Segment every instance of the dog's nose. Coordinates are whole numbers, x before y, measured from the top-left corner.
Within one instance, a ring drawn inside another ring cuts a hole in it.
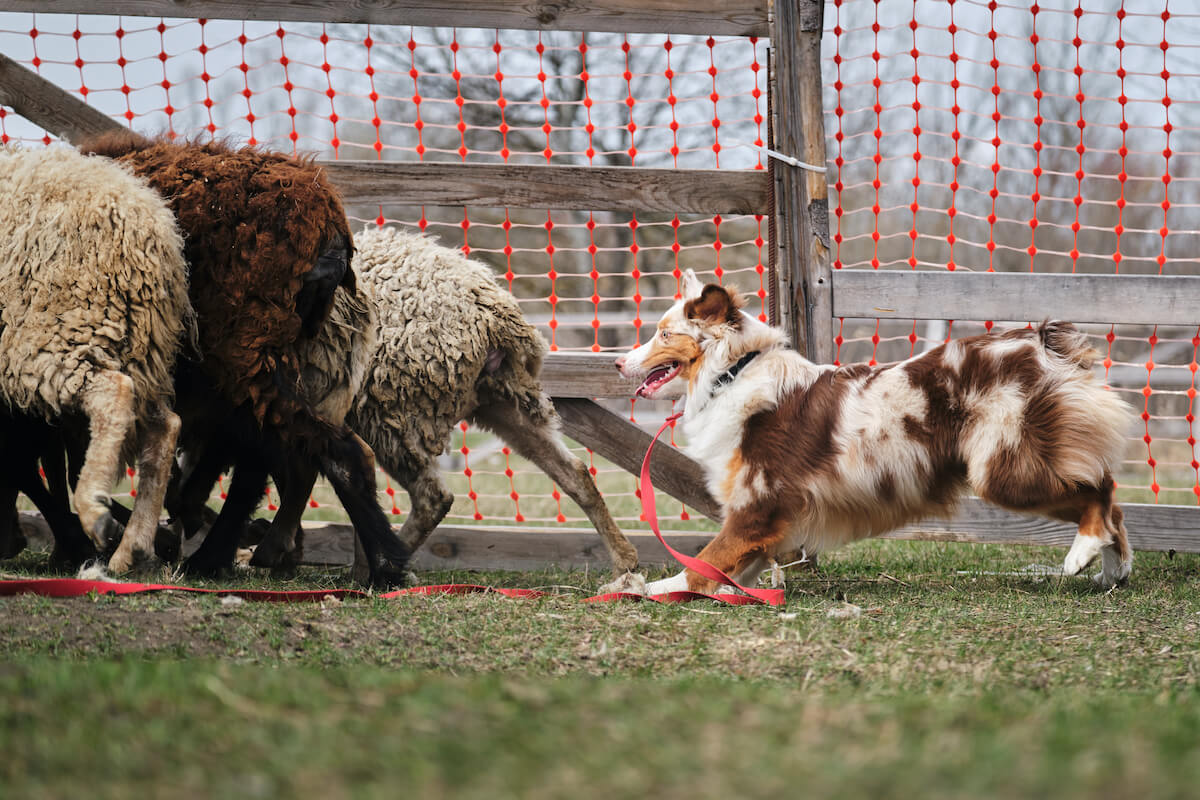
[[[615,362],[615,366],[618,371],[624,376],[625,370],[625,357],[618,357]]]

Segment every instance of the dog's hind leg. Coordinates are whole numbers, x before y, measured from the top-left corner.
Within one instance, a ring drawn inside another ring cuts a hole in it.
[[[1064,561],[1064,574],[1069,575],[1077,575],[1092,563],[1099,557],[1109,535],[1104,525],[1103,510],[1097,505],[1089,505],[1083,509],[1078,522],[1079,528],[1072,545]]]
[[[520,454],[533,462],[566,492],[584,511],[603,540],[616,574],[634,570],[638,567],[638,552],[624,535],[613,519],[586,465],[572,454],[562,442],[558,431],[550,425],[540,425],[523,414],[512,404],[483,405],[475,412],[478,420],[494,431]]]
[[[1123,512],[1113,501],[1113,483],[1111,477],[1106,474],[1100,486],[1083,489],[1073,498],[1074,502],[1049,512],[1054,517],[1076,523],[1079,529],[1064,562],[1064,574],[1076,575],[1097,559],[1101,559],[1102,571],[1095,579],[1105,588],[1124,583],[1131,572],[1132,556],[1123,522]]]

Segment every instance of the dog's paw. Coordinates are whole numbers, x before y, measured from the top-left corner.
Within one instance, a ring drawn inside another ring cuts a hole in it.
[[[1063,568],[1064,574],[1070,576],[1077,575],[1090,565],[1100,554],[1104,544],[1098,537],[1077,535],[1070,550],[1064,560]]]

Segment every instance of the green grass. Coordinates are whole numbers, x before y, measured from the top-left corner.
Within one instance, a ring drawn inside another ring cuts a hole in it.
[[[557,595],[533,602],[482,595],[295,605],[223,604],[217,598],[167,594],[63,600],[0,598],[0,779],[11,797],[227,796],[438,797],[824,796],[983,797],[1193,796],[1200,772],[1200,556],[1138,554],[1130,586],[1104,594],[1082,580],[1001,574],[1062,559],[1055,549],[871,541],[825,557],[820,574],[791,575],[786,608],[579,603],[603,577],[575,572],[425,574],[421,581],[556,587]],[[340,572],[308,570],[284,585],[249,573],[219,585],[292,588],[345,586]],[[28,554],[4,566],[11,573],[42,574],[39,558]],[[857,618],[830,617],[848,601],[862,610]]]

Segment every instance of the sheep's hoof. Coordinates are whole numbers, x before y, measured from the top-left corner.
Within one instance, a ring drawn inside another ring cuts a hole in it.
[[[252,566],[270,569],[272,578],[289,579],[294,578],[302,559],[302,546],[297,541],[297,545],[291,550],[277,550],[260,560],[259,555],[266,543],[255,550],[254,558],[250,562]]]
[[[381,590],[401,589],[406,585],[409,574],[406,564],[397,565],[387,561],[381,561],[371,570],[370,579],[371,587]]]
[[[149,552],[135,551],[133,557],[131,567],[131,571],[144,574],[157,572],[164,566],[164,561],[154,552]]]
[[[272,568],[283,566],[287,560],[288,553],[280,544],[276,538],[272,537],[261,541],[255,549],[254,554],[250,562],[251,566],[262,568]],[[244,540],[242,546],[246,546]]]
[[[202,553],[198,552],[185,560],[182,566],[182,570],[187,576],[209,579],[218,579],[228,570],[232,569],[232,563],[214,561],[210,558],[200,557]]]
[[[162,562],[152,553],[136,550],[129,554],[119,551],[111,557],[108,563],[108,571],[113,574],[124,574],[132,572],[139,573],[147,573],[156,571],[162,566]]]
[[[619,552],[614,560],[613,573],[615,579],[626,573],[636,572],[639,565],[637,550],[630,546],[628,552]]]
[[[300,560],[294,551],[276,551],[260,558],[264,545],[259,545],[249,563],[252,567],[270,569],[272,577],[289,579],[295,576]]]
[[[251,521],[244,527],[239,543],[239,547],[246,548],[256,546],[260,548],[256,551],[256,555],[260,550],[265,540],[266,535],[270,528],[270,521],[265,519],[256,519]]]
[[[93,541],[106,553],[113,553],[120,542],[124,532],[124,527],[115,519],[110,511],[106,511],[97,521],[93,529]]]
[[[158,559],[165,563],[176,563],[182,555],[182,538],[179,532],[167,526],[160,525],[156,528],[154,543],[154,552]]]
[[[91,541],[83,541],[67,543],[57,542],[49,557],[49,564],[53,569],[72,572],[76,571],[87,562],[97,560],[99,556],[98,552]]]

